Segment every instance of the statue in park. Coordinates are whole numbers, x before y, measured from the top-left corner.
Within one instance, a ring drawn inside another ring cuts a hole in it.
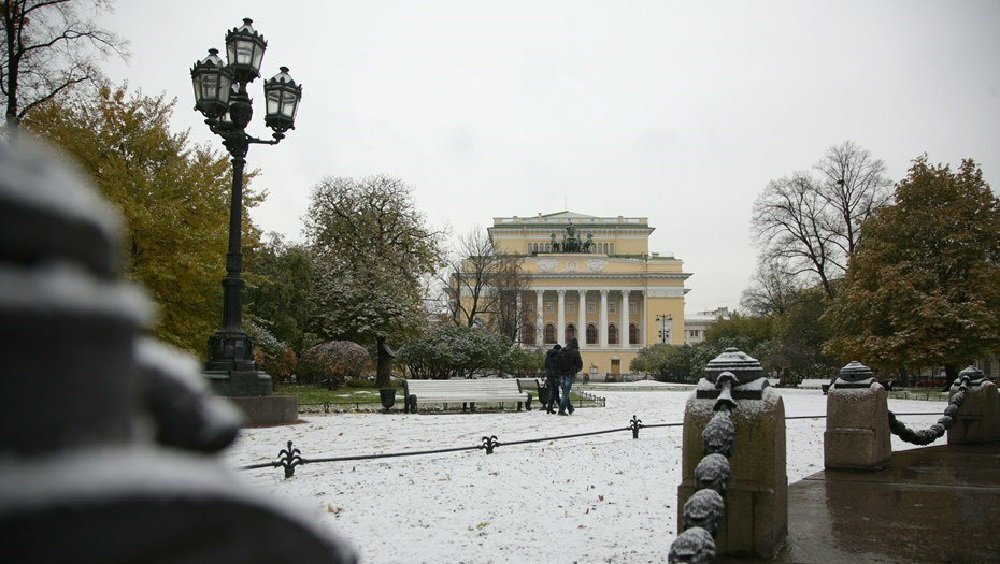
[[[0,352],[5,370],[0,379],[0,545],[10,562],[243,562],[248,561],[357,562],[356,554],[347,544],[307,518],[242,488],[216,457],[236,436],[242,417],[229,402],[211,394],[195,359],[144,335],[153,318],[153,305],[140,288],[121,277],[121,222],[61,156],[33,144],[23,133],[14,141],[0,142]]]

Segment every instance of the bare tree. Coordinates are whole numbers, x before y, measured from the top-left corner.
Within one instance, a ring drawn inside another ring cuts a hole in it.
[[[7,128],[16,128],[20,120],[36,106],[63,94],[84,83],[91,82],[101,75],[95,64],[113,54],[127,58],[127,43],[115,34],[99,28],[86,12],[113,11],[113,0],[0,0],[0,17],[3,23],[4,40],[0,48],[0,89],[4,98]]]
[[[833,294],[831,278],[841,274],[846,270],[835,245],[830,241],[833,236],[828,227],[832,222],[824,199],[819,196],[817,185],[805,172],[796,175],[771,181],[754,205],[753,225],[757,241],[762,250],[761,259],[767,261],[782,261],[789,265],[791,276],[796,277],[806,274],[816,275],[829,295]]]
[[[819,195],[833,210],[837,220],[829,226],[838,236],[830,240],[848,256],[852,255],[861,237],[861,226],[875,210],[889,203],[892,197],[892,181],[885,175],[886,167],[881,159],[873,159],[869,151],[850,141],[845,141],[839,145],[829,148],[825,156],[814,167],[821,176]]]
[[[517,299],[526,286],[526,278],[522,269],[523,257],[503,251],[496,246],[485,230],[477,226],[461,237],[458,242],[457,256],[453,259],[443,277],[448,296],[449,313],[456,324],[471,327],[478,323],[483,324],[515,340],[523,323],[523,309]]]
[[[520,299],[527,285],[527,279],[522,270],[523,258],[511,255],[502,255],[506,259],[493,277],[491,285],[496,296],[494,310],[489,319],[488,325],[496,332],[509,338],[515,343],[520,343],[523,328],[527,321],[524,307]]]
[[[795,277],[791,276],[785,262],[773,259],[760,262],[757,271],[752,277],[750,287],[744,290],[741,301],[741,306],[755,316],[783,316],[789,311],[797,294],[801,289],[801,285],[797,283]]]
[[[848,261],[862,235],[862,223],[878,208],[888,203],[891,197],[891,183],[884,174],[884,163],[871,157],[871,153],[848,141],[829,149],[827,153],[813,168],[819,172],[819,179],[805,171],[771,181],[755,202],[752,223],[756,241],[761,250],[761,260],[765,263],[776,261],[787,265],[790,277],[818,279],[828,296],[834,296],[832,280],[846,273]]]

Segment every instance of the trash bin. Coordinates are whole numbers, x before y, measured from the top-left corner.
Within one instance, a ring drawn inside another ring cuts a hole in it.
[[[396,388],[383,388],[379,390],[381,403],[386,410],[388,412],[395,402],[396,392]]]

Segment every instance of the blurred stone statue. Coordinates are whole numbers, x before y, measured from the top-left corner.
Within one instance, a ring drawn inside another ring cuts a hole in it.
[[[5,562],[271,562],[293,560],[304,562],[356,562],[352,548],[314,523],[241,487],[215,455],[237,436],[241,416],[230,404],[210,393],[195,359],[143,335],[153,317],[153,306],[140,289],[120,277],[121,237],[119,220],[60,156],[33,144],[22,134],[13,145],[0,142],[0,356],[5,364],[0,380],[0,545]]]

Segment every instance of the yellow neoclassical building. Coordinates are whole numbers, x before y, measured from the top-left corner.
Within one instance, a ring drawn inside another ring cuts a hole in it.
[[[682,345],[685,339],[684,314],[685,280],[691,275],[684,272],[682,260],[648,251],[648,237],[654,230],[644,217],[596,217],[567,211],[531,217],[496,217],[488,233],[498,250],[524,256],[523,269],[527,279],[526,290],[519,295],[525,319],[520,340],[522,344],[549,347],[558,342],[564,345],[569,337],[577,336],[584,362],[584,369],[592,378],[625,373],[631,360],[646,345],[664,342]]]

